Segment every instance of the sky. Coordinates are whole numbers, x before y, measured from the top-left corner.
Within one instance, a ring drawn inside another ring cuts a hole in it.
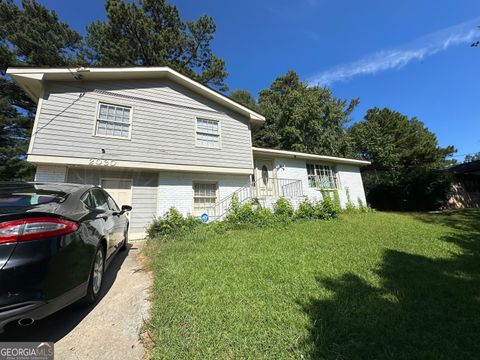
[[[456,158],[462,161],[465,154],[480,152],[480,47],[472,48],[470,43],[480,39],[480,2],[476,0],[295,0],[244,0],[240,1],[210,0],[170,0],[178,8],[183,19],[193,20],[204,14],[212,16],[218,26],[212,46],[215,54],[225,60],[229,75],[226,81],[230,89],[246,89],[256,96],[259,90],[269,87],[273,80],[293,69],[312,86],[318,84],[332,88],[334,95],[345,99],[360,98],[360,104],[352,115],[352,122],[361,120],[367,109],[374,107],[387,107],[423,121],[437,136],[441,146],[454,145],[458,150]],[[61,19],[83,34],[88,23],[106,17],[102,0],[84,0],[78,3],[62,0],[39,0],[48,7],[56,11]]]

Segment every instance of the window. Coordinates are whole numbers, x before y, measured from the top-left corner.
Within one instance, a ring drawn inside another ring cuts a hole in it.
[[[193,183],[194,193],[194,213],[198,214],[199,213],[212,206],[217,202],[217,183]]]
[[[127,107],[105,104],[101,103],[99,107],[96,126],[96,135],[126,138],[130,138],[130,122],[131,108]]]
[[[337,179],[335,173],[330,166],[326,165],[314,164],[307,164],[307,170],[309,187],[313,188],[328,189],[337,189]]]
[[[214,148],[220,148],[220,136],[219,121],[213,120],[203,119],[197,118],[196,135],[196,144],[199,146]]]
[[[94,189],[91,191],[92,201],[95,209],[108,211],[108,208],[107,199],[104,193],[99,189]]]
[[[120,211],[120,209],[116,203],[111,196],[107,195],[108,207],[109,205],[110,210],[115,211]]]

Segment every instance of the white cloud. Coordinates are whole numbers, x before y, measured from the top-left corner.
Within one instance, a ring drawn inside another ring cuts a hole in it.
[[[429,34],[420,38],[413,42],[400,47],[376,52],[357,61],[334,67],[318,74],[309,79],[309,84],[331,85],[332,83],[350,80],[352,78],[361,75],[373,74],[392,69],[399,69],[405,66],[412,61],[417,60],[417,61],[445,50],[452,46],[471,42],[475,39],[480,37],[480,33],[477,28],[480,22],[480,17],[448,28],[446,28]]]

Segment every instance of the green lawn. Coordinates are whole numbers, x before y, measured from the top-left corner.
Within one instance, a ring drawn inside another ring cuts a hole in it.
[[[478,358],[480,354],[480,210],[445,214],[410,214],[376,213],[344,215],[333,221],[295,223],[283,229],[246,230],[233,232],[205,240],[171,242],[147,246],[155,279],[154,285],[152,318],[147,327],[152,341],[151,355],[155,358],[261,358],[392,359],[433,359]]]

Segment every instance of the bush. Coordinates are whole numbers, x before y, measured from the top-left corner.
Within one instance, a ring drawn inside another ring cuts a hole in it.
[[[316,204],[315,207],[315,216],[317,219],[321,219],[328,220],[336,217],[338,214],[333,201],[330,195],[327,191],[322,191],[322,201]]]
[[[289,218],[293,216],[294,212],[293,206],[291,204],[288,200],[282,197],[280,197],[275,203],[273,207],[274,209],[274,213],[276,216],[285,217],[289,217]]]
[[[334,190],[333,195],[333,203],[335,210],[337,214],[341,213],[343,209],[342,208],[339,194],[338,190]]]
[[[150,238],[154,238],[159,236],[164,237],[176,237],[185,234],[194,230],[200,225],[202,224],[201,220],[195,217],[189,215],[185,219],[182,215],[178,210],[173,207],[169,209],[169,211],[162,216],[154,219],[154,220],[149,226],[147,230],[147,236]]]
[[[300,203],[298,208],[295,212],[295,218],[300,219],[311,219],[315,218],[315,208],[313,204],[307,199],[304,200],[304,201]]]
[[[348,187],[346,189],[346,195],[347,199],[346,208],[345,210],[348,212],[355,212],[356,210],[355,204],[352,202],[350,194]]]

